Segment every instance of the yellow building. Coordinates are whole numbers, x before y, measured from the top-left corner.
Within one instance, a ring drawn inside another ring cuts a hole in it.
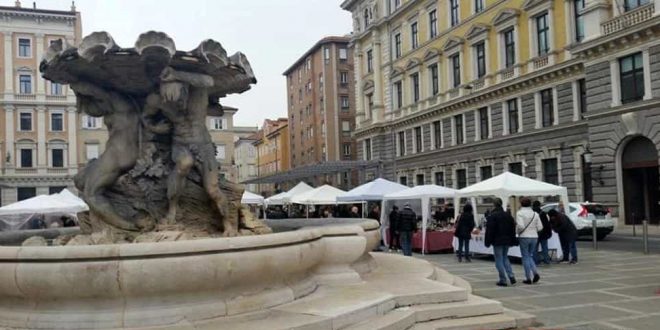
[[[257,177],[263,177],[268,176],[276,173],[288,171],[290,168],[289,155],[289,132],[288,121],[285,117],[274,120],[266,119],[262,127],[257,133],[254,144],[257,148]],[[259,193],[265,196],[274,194],[278,187],[272,184],[259,184],[257,189]]]

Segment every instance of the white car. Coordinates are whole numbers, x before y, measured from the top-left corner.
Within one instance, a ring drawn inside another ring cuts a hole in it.
[[[612,219],[610,210],[603,205],[598,203],[581,202],[577,203],[570,203],[567,215],[573,222],[576,227],[579,236],[592,236],[592,222],[595,218],[597,222],[597,239],[602,240],[603,239],[614,230],[616,223],[615,219]],[[545,212],[547,212],[553,209],[559,210],[559,204],[557,203],[544,204],[541,209]]]

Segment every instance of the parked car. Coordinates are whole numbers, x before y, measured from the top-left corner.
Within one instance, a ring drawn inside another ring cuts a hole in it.
[[[576,203],[570,203],[566,215],[572,220],[576,227],[579,236],[592,236],[592,222],[595,218],[597,222],[597,239],[602,240],[613,231],[616,221],[611,217],[611,213],[609,209],[603,205],[598,203],[580,202]],[[559,203],[550,203],[542,206],[542,210],[547,212],[553,209],[559,210]]]

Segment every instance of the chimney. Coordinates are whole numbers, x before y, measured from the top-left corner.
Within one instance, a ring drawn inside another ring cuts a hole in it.
[[[71,10],[72,12],[76,12],[76,10],[75,1],[72,1]]]
[[[16,0],[15,3],[15,7],[20,8],[21,6],[21,4],[19,0]]]
[[[35,9],[37,9],[36,4],[36,2],[33,2],[33,9],[37,10]]]

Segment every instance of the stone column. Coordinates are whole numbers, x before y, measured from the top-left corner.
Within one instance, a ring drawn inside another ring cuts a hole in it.
[[[383,120],[383,103],[382,66],[381,39],[379,31],[374,29],[373,34],[373,51],[374,65],[373,63],[374,73],[373,75],[374,79],[373,109],[376,115],[372,116],[372,121],[377,122]]]
[[[78,166],[77,153],[78,149],[77,144],[77,113],[75,107],[67,107],[67,114],[68,128],[67,126],[68,134],[68,160],[69,174],[73,175],[77,173]]]
[[[14,164],[16,164],[15,145],[15,139],[14,135],[16,118],[14,116],[15,110],[14,106],[10,105],[5,105],[4,110],[5,108],[5,138],[6,154],[2,156],[3,161],[6,161],[7,154],[9,154],[11,159],[7,167],[8,172],[11,169],[13,172]]]
[[[13,99],[14,80],[13,67],[13,37],[12,32],[4,32],[5,43],[4,48],[4,62],[5,84],[5,99],[9,98]]]
[[[355,87],[356,124],[356,127],[360,127],[362,122],[365,117],[364,101],[363,88],[362,73],[363,57],[362,50],[359,44],[355,44],[353,52],[354,52],[354,63]]]
[[[37,117],[36,125],[37,129],[37,168],[39,173],[45,173],[47,169],[48,165],[47,151],[46,146],[46,108],[43,106],[36,107]]]
[[[44,55],[44,33],[37,33],[35,36],[35,41],[36,57],[37,65],[39,64]],[[39,95],[45,95],[45,79],[42,78],[38,72],[35,77],[37,89],[36,94]]]

